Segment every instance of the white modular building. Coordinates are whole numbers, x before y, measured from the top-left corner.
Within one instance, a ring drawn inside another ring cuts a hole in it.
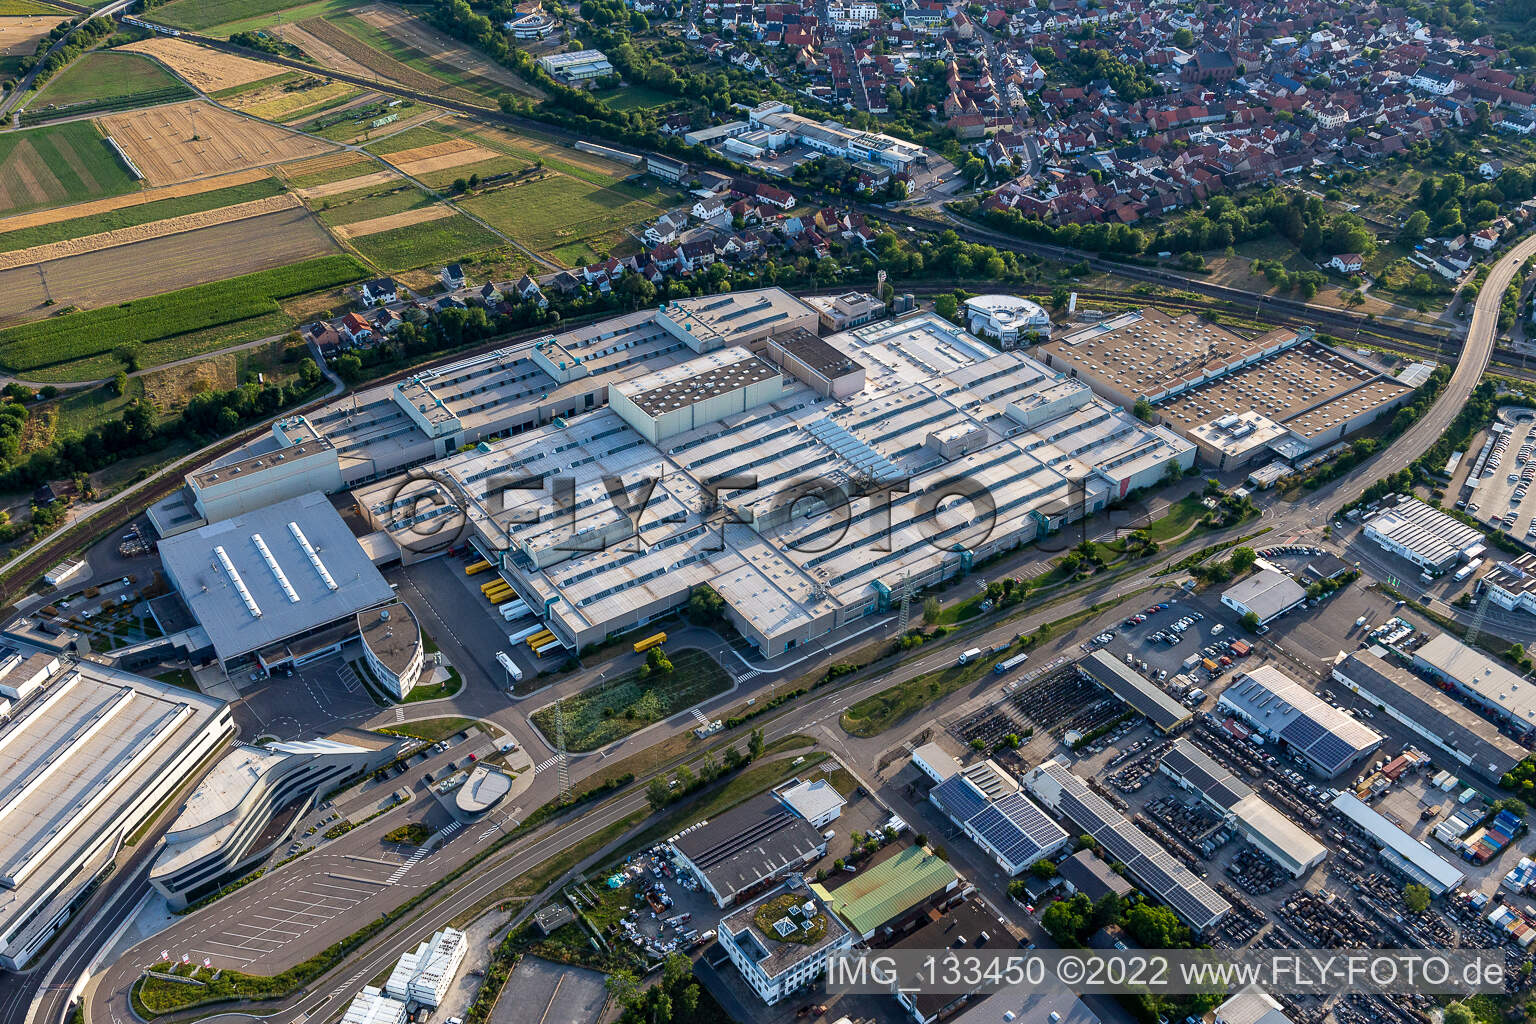
[[[1003,294],[986,294],[967,299],[964,304],[968,329],[979,336],[995,339],[1001,347],[1010,348],[1030,339],[1049,340],[1051,328],[1050,316],[1038,303],[1021,297]]]
[[[450,927],[437,932],[414,951],[403,954],[385,984],[384,991],[392,998],[428,1007],[438,1007],[450,989],[467,953],[467,935]]]

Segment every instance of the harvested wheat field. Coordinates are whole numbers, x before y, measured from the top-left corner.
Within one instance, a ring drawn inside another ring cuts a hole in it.
[[[400,9],[389,5],[373,5],[356,9],[354,13],[362,21],[379,29],[392,38],[422,53],[432,61],[449,66],[465,74],[486,80],[512,91],[542,99],[544,94],[505,67],[491,61],[483,55]]]
[[[210,93],[271,78],[283,72],[261,62],[212,50],[180,38],[157,36],[117,48],[122,51],[140,53],[158,59],[187,81],[204,92]]]
[[[128,207],[160,200],[195,195],[257,181],[269,175],[264,169],[249,169],[225,175],[153,189],[147,189],[129,194],[0,218],[0,233],[4,233],[72,219],[97,215]]]
[[[63,12],[57,16],[52,17],[44,16],[0,17],[0,56],[18,56],[34,53],[38,41],[63,19]]]
[[[338,195],[378,185],[401,181],[401,177],[397,172],[385,170],[331,182],[307,188],[295,189],[296,193],[306,199],[315,199]]]
[[[103,117],[99,123],[152,185],[169,184],[232,169],[265,165],[333,151],[335,146],[221,109],[203,101],[192,102]]]
[[[284,265],[337,249],[336,244],[312,216],[300,206],[278,212],[18,268],[0,271],[0,325],[35,319],[64,307],[95,308]],[[51,297],[54,306],[44,306]]]
[[[216,209],[189,214],[13,251],[0,254],[0,271],[51,261],[183,233],[199,229],[248,219],[293,208],[300,204],[297,198],[287,193]]]
[[[383,158],[409,175],[417,175],[496,159],[504,154],[464,139],[454,139],[444,142],[386,154]]]
[[[443,205],[432,205],[372,219],[344,225],[336,225],[332,227],[333,233],[342,238],[353,238],[376,234],[395,229],[456,216],[455,211]]]

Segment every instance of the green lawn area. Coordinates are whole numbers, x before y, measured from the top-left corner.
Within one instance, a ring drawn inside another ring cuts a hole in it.
[[[406,722],[394,727],[378,730],[387,734],[411,736],[431,742],[436,742],[478,725],[475,719],[460,717],[440,717],[411,722]]]
[[[405,226],[382,232],[350,239],[349,243],[365,258],[385,270],[399,271],[460,260],[505,244],[501,239],[467,217],[456,215],[448,218]]]
[[[285,190],[275,179],[267,178],[237,186],[193,195],[157,200],[85,217],[55,222],[0,234],[0,252],[7,252],[96,233],[106,232],[189,214],[222,208],[279,194]]]
[[[402,181],[327,197],[318,201],[320,220],[328,226],[345,225],[398,213],[433,204],[433,198],[408,183]]]
[[[120,396],[112,393],[109,384],[68,393],[56,400],[57,418],[55,425],[55,434],[60,436],[79,435],[107,420],[119,417],[128,402],[143,395],[143,385],[140,379],[132,378],[124,394]]]
[[[567,749],[578,752],[593,750],[728,690],[731,678],[710,655],[699,649],[684,649],[669,657],[675,669],[668,676],[655,673],[644,679],[637,668],[562,701]],[[532,721],[547,738],[555,735],[554,709],[551,705],[532,714]]]
[[[677,97],[643,86],[627,86],[623,88],[596,93],[595,95],[611,108],[620,111],[627,111],[641,109],[653,109],[678,102]]]
[[[578,242],[588,242],[599,251],[616,242],[624,228],[656,215],[665,207],[668,194],[659,189],[627,184],[598,186],[563,175],[552,175],[542,179],[480,194],[462,201],[461,206],[534,251],[546,252]]]
[[[9,185],[9,205],[0,202],[0,214],[10,214],[41,207],[57,206],[89,199],[122,194],[134,190],[137,184],[91,120],[82,119],[52,126],[0,133],[0,179]]]
[[[158,95],[169,89],[189,98],[193,92],[154,60],[139,54],[107,50],[88,52],[47,82],[40,91],[28,104],[29,110],[46,105],[61,107],[77,104],[99,105],[112,100],[143,95]]]
[[[843,730],[854,736],[871,737],[897,725],[935,702],[991,673],[995,658],[977,659],[965,665],[951,665],[903,681],[856,702],[843,713],[840,720]]]
[[[1208,510],[1204,507],[1198,494],[1190,494],[1171,505],[1162,516],[1152,522],[1147,528],[1148,535],[1156,542],[1163,543],[1181,535],[1197,522]]]
[[[196,692],[198,688],[189,669],[177,669],[167,672],[158,674],[154,678],[158,681],[184,689]]]

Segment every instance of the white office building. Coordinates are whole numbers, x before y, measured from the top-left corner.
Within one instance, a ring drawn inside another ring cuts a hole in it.
[[[823,974],[830,954],[852,949],[854,933],[807,887],[786,884],[720,920],[717,940],[748,984],[766,1004],[773,1005],[791,993],[804,988]],[[758,907],[787,895],[796,896],[793,906],[766,931],[755,922]],[[812,941],[802,941],[802,935],[820,929],[822,934]]]
[[[973,334],[994,339],[1004,348],[1012,347],[1028,339],[1049,340],[1051,327],[1050,315],[1037,303],[1017,296],[1001,294],[987,294],[968,299],[964,304],[968,328]]]

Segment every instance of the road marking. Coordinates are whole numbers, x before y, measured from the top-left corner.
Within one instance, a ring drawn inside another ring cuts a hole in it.
[[[535,767],[535,775],[543,772],[554,766],[558,760],[556,757],[552,757],[539,764]]]
[[[349,853],[344,855],[347,859],[377,864],[393,869],[398,866],[399,861],[388,860]]]

